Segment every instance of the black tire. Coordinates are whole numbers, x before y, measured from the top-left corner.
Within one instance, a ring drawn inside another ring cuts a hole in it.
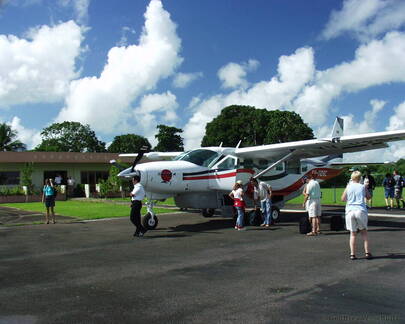
[[[201,212],[202,216],[208,218],[213,216],[215,212],[215,209],[209,208],[205,209],[202,209]]]
[[[280,209],[278,207],[274,206],[273,208],[272,206],[271,213],[272,221],[275,222],[277,222],[280,216]]]
[[[330,227],[331,231],[340,231],[344,229],[344,224],[343,217],[341,216],[332,216],[330,223]]]
[[[156,216],[152,216],[149,212],[143,217],[142,222],[143,227],[144,227],[148,230],[152,230],[156,229],[156,228],[158,224],[158,219]]]
[[[308,217],[306,216],[302,216],[299,221],[299,230],[300,234],[306,234],[312,231],[311,225]]]

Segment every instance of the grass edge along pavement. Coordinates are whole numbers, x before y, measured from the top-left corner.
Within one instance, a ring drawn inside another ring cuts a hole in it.
[[[321,188],[322,196],[322,205],[329,205],[344,206],[347,204],[341,201],[341,196],[345,188]],[[384,187],[376,187],[373,193],[373,207],[385,207],[384,194]],[[293,199],[286,202],[287,205],[301,205],[303,202],[303,195],[299,195],[299,196]],[[156,203],[156,206],[162,205],[163,206],[175,206],[174,200],[173,198],[169,198],[164,201]],[[118,198],[108,199],[115,202],[127,201],[129,199]]]
[[[328,205],[345,206],[346,202],[341,202],[341,196],[345,188],[321,188],[322,196],[321,201],[322,205]],[[376,187],[373,193],[373,207],[385,207],[384,192],[384,187]],[[288,200],[287,204],[303,204],[303,195],[301,195],[289,201]],[[394,200],[394,206],[396,206],[396,202]]]
[[[67,201],[56,201],[55,211],[56,215],[65,216],[81,220],[88,220],[121,217],[128,217],[130,212],[129,204],[126,205],[114,204],[103,202],[98,202],[76,201],[67,200]],[[26,211],[36,212],[44,214],[46,210],[43,203],[39,202],[30,202],[28,203],[13,203],[1,204],[1,206],[20,209]],[[158,208],[154,208],[154,211],[158,214],[168,213],[173,212],[173,209]],[[144,214],[147,212],[146,207],[142,207],[141,213]]]
[[[103,201],[101,200],[93,201],[79,200],[57,201],[55,209],[56,215],[71,217],[76,220],[88,220],[121,217],[128,217],[129,213],[129,203],[128,198],[124,199],[115,199]],[[336,188],[336,193],[334,188],[321,188],[322,192],[322,205],[332,205],[343,206],[346,202],[341,202],[340,198],[344,188]],[[44,204],[39,202],[35,203],[12,203],[0,204],[2,206],[24,210],[44,214],[45,210]],[[163,206],[175,206],[173,198],[170,198],[162,202],[155,206],[154,210],[156,214],[171,213],[175,210],[166,208]],[[373,207],[385,207],[384,196],[384,188],[378,187],[374,190]],[[303,201],[303,196],[301,195],[287,202],[287,205],[301,205]],[[32,224],[39,224],[43,222],[33,221],[19,224],[14,223],[12,226]],[[143,216],[146,212],[146,207],[142,207],[142,212]],[[159,209],[159,204],[163,207]],[[125,204],[120,203],[125,202]]]

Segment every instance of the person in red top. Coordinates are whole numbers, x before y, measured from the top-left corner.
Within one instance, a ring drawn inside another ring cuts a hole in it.
[[[238,182],[237,181],[233,187],[233,189],[229,195],[234,201],[234,207],[236,208],[237,212],[237,218],[236,222],[235,229],[240,230],[244,228],[243,224],[244,216],[244,211],[245,205],[243,187],[242,189],[242,184]]]

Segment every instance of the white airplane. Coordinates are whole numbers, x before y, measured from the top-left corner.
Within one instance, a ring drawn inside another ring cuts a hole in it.
[[[331,137],[283,143],[240,148],[226,147],[205,147],[183,152],[155,152],[131,154],[119,154],[126,157],[136,157],[133,166],[119,173],[119,177],[130,178],[136,174],[140,175],[142,184],[145,188],[147,200],[147,213],[143,219],[143,224],[149,229],[157,228],[158,220],[153,210],[154,203],[174,196],[175,205],[181,208],[193,208],[202,210],[202,215],[206,217],[212,216],[216,209],[220,209],[223,215],[229,214],[232,209],[233,202],[228,195],[236,181],[241,180],[245,185],[253,177],[270,184],[273,190],[272,201],[272,213],[273,219],[277,219],[285,202],[301,194],[305,181],[305,177],[312,173],[316,174],[318,180],[323,181],[334,177],[342,172],[342,162],[334,163],[330,160],[340,157],[345,153],[362,151],[388,147],[387,142],[405,140],[405,130],[372,133],[359,135],[343,136],[343,119],[337,117],[332,132]],[[136,164],[143,158],[159,161]],[[247,204],[251,206],[253,202],[248,199]],[[170,161],[165,160],[174,158]]]

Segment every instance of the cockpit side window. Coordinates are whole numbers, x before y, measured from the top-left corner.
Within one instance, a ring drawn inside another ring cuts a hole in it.
[[[217,158],[220,154],[221,153],[205,149],[198,149],[196,150],[188,151],[181,154],[174,159],[174,160],[178,160],[187,161],[196,164],[200,166],[208,167],[209,164]]]

